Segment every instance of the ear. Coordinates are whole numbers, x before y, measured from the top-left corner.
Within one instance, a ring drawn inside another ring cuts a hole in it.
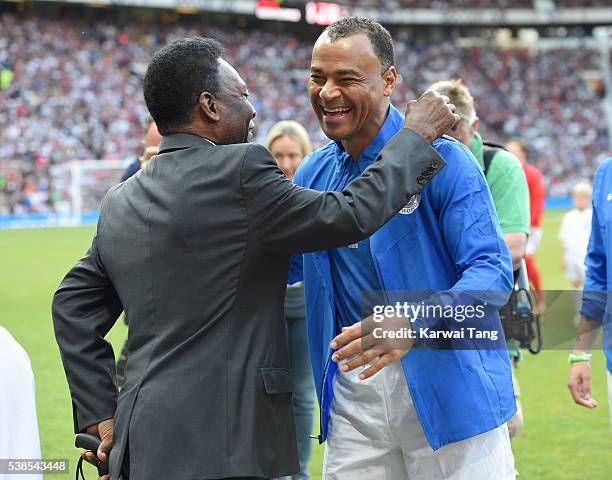
[[[397,82],[398,74],[395,66],[391,66],[383,75],[384,86],[383,95],[386,97],[390,97],[394,90],[395,86]]]
[[[471,125],[471,128],[470,135],[472,139],[475,135],[478,129],[479,123],[479,117],[476,117],[473,121]]]
[[[200,111],[209,121],[214,123],[219,122],[221,118],[219,109],[219,105],[218,101],[214,95],[208,92],[202,92],[199,97],[198,105]]]

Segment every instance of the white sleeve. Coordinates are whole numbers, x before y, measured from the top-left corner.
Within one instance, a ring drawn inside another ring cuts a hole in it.
[[[35,389],[34,378],[29,359],[25,351],[14,339],[6,329],[0,326],[0,459],[41,459],[41,454],[35,400]],[[27,474],[13,475],[6,474],[0,476],[4,480],[42,480],[42,474]]]

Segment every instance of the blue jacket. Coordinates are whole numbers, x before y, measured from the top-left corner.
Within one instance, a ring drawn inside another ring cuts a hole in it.
[[[370,238],[371,253],[380,283],[385,291],[503,291],[503,303],[507,300],[513,283],[511,259],[502,236],[486,181],[475,160],[467,148],[451,138],[443,137],[433,142],[433,146],[448,164],[424,189],[417,207],[413,212],[414,201]],[[416,411],[429,442],[433,449],[491,430],[508,421],[516,411],[509,358],[502,336],[500,349],[460,350],[414,349],[402,358],[403,368]],[[329,344],[337,332],[329,251],[320,251],[293,258],[290,283],[304,278],[310,355],[321,413],[320,443],[326,439],[329,413],[333,394],[332,384],[337,365],[329,360],[332,353]],[[334,190],[344,162],[352,161],[339,142],[330,142],[304,159],[293,178],[297,184],[319,190]],[[403,126],[403,116],[391,105],[388,117],[375,138],[362,154],[359,161],[373,162],[381,149]],[[495,312],[495,323],[499,327],[499,318]]]
[[[603,323],[603,347],[606,355],[608,371],[612,373],[612,302],[610,297],[612,290],[612,157],[602,162],[595,175],[593,186],[593,206],[592,227],[585,264],[586,268],[583,302],[581,313],[590,319]]]
[[[128,165],[128,166],[122,175],[120,182],[121,180],[121,182],[125,181],[138,172],[141,168],[140,160],[138,158]]]

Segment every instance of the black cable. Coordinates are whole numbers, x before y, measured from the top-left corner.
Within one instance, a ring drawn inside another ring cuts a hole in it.
[[[539,354],[542,348],[542,331],[541,320],[540,315],[536,314],[534,321],[536,337],[536,346],[534,349],[531,345],[529,348],[529,352],[533,354]]]
[[[79,480],[79,472],[81,475],[81,480],[85,480],[83,472],[83,466],[82,468],[83,461],[83,457],[80,457],[78,463],[77,462],[76,475],[76,480]]]

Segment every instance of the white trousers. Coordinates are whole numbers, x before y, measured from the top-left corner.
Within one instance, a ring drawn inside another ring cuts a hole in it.
[[[582,283],[584,283],[586,268],[584,264],[585,256],[569,255],[565,255],[565,274],[567,279],[571,282],[579,281]]]
[[[506,423],[493,430],[462,441],[446,445],[437,451],[433,450],[428,443],[416,414],[400,361],[387,366],[368,380],[358,380],[359,369],[345,374],[339,370],[334,379],[334,391],[323,470],[324,480],[507,480],[515,480],[514,462]]]

